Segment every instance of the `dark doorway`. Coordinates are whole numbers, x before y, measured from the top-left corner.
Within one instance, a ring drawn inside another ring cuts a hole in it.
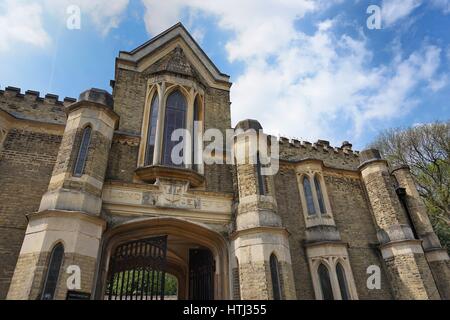
[[[167,236],[163,236],[129,242],[119,245],[114,251],[110,259],[105,299],[110,300],[164,300],[165,292],[166,267],[167,247]]]
[[[211,251],[206,249],[191,249],[189,253],[189,299],[194,300],[214,300],[214,283],[215,263]]]

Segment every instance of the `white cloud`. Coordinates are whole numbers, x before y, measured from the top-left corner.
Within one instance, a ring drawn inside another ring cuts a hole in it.
[[[0,12],[4,12],[0,16],[0,52],[10,50],[15,43],[25,43],[40,47],[44,47],[52,41],[43,26],[42,14],[43,10],[41,4],[34,3],[30,4],[25,2],[6,0],[0,4]]]
[[[450,0],[431,0],[431,4],[435,7],[441,10],[445,14],[449,14],[450,12]]]
[[[219,27],[233,32],[233,36],[225,43],[229,61],[243,61],[245,66],[242,74],[235,79],[232,89],[232,113],[233,123],[246,118],[257,118],[268,133],[308,139],[328,138],[333,137],[336,144],[339,139],[356,139],[374,124],[402,116],[419,103],[412,95],[423,84],[432,90],[438,90],[447,85],[449,79],[439,74],[441,50],[434,46],[426,46],[406,57],[402,57],[401,47],[397,47],[392,60],[376,67],[372,65],[372,53],[368,48],[367,39],[361,34],[355,37],[344,35],[337,36],[334,32],[338,19],[328,19],[318,23],[314,34],[307,35],[295,28],[295,22],[309,12],[323,10],[326,2],[316,1],[267,1],[264,6],[259,5],[259,1],[207,1],[193,0],[187,4],[174,0],[164,2],[143,0],[147,8],[146,19],[148,32],[155,34],[174,24],[181,18],[181,13],[187,13],[191,10],[200,10],[205,14],[215,16]],[[396,1],[397,6],[391,1],[389,11],[391,23],[412,12],[417,5],[417,1]],[[395,5],[400,12],[394,13]],[[347,131],[343,130],[340,126],[345,126]]]
[[[383,25],[387,27],[393,26],[397,22],[411,16],[412,13],[422,5],[427,5],[431,8],[440,10],[444,14],[450,14],[450,0],[430,0],[426,1],[422,0],[383,0],[382,5],[382,17]]]
[[[382,5],[382,17],[383,25],[388,27],[394,24],[398,21],[409,16],[412,12],[422,4],[422,0],[400,0],[402,1],[394,0],[383,0]]]
[[[118,27],[125,12],[128,6],[129,0],[116,0],[112,1],[108,0],[45,0],[44,2],[47,12],[59,18],[64,21],[66,20],[68,16],[66,11],[69,6],[75,5],[81,8],[81,12],[82,29],[86,27],[84,18],[88,18],[99,32],[103,35],[107,35],[111,29]]]
[[[0,21],[0,51],[6,51],[12,49],[15,43],[25,43],[40,47],[44,47],[51,43],[50,30],[45,30],[44,23],[48,17],[57,18],[61,26],[65,26],[68,18],[67,8],[72,5],[76,5],[80,7],[81,11],[81,28],[87,28],[88,18],[99,33],[105,36],[112,29],[118,27],[124,13],[128,6],[129,0],[46,0],[42,1],[28,0],[12,1],[14,0],[5,0],[0,2]]]

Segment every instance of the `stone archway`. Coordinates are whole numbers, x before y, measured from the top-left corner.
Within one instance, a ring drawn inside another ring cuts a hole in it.
[[[97,272],[95,294],[95,299],[102,299],[105,293],[108,273],[111,255],[118,246],[127,242],[159,236],[167,236],[167,258],[166,269],[167,273],[174,275],[178,280],[178,299],[188,299],[190,291],[189,284],[189,255],[191,250],[207,250],[211,252],[215,268],[212,283],[214,289],[213,296],[214,299],[229,299],[229,274],[228,247],[225,240],[221,235],[204,225],[197,223],[177,218],[167,217],[158,217],[156,218],[147,218],[130,221],[116,226],[103,234],[101,254]]]

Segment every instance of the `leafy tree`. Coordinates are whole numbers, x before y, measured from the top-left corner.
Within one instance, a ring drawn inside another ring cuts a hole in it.
[[[370,147],[378,149],[391,166],[403,165],[407,165],[411,168],[411,172],[418,188],[418,190],[426,205],[432,223],[435,231],[444,246],[450,249],[450,160],[449,156],[450,150],[450,120],[446,122],[440,122],[415,126],[410,128],[398,128],[386,130],[380,133]]]

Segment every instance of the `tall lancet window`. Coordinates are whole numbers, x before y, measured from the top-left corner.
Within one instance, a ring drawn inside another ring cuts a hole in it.
[[[159,99],[157,93],[155,93],[155,96],[152,101],[149,122],[147,137],[147,144],[145,162],[146,166],[154,164],[153,163],[154,152],[155,146],[156,132],[157,128],[157,124],[159,109]]]
[[[193,127],[192,142],[192,166],[193,170],[197,170],[198,169],[199,161],[199,153],[201,153],[201,146],[199,142],[199,138],[201,133],[201,114],[200,116],[201,109],[200,100],[198,96],[197,96],[194,103]]]
[[[175,164],[172,156],[172,152],[175,146],[181,142],[179,141],[172,141],[172,134],[175,130],[180,129],[186,129],[186,117],[187,105],[186,100],[182,93],[178,90],[171,93],[167,99],[165,114],[164,133],[163,156],[163,165],[174,166],[183,166],[184,161],[180,163]],[[183,149],[178,153],[174,155],[177,157],[181,157],[181,159],[184,159]]]
[[[331,282],[329,272],[327,267],[322,263],[321,263],[318,268],[318,273],[322,294],[323,301],[324,300],[334,300]]]
[[[325,214],[327,213],[325,205],[322,191],[320,182],[320,178],[316,175],[314,178],[314,181],[317,195],[320,211],[321,214]]]
[[[336,266],[336,271],[337,277],[339,284],[342,300],[349,300],[349,292],[347,284],[346,276],[345,275],[345,271],[341,263],[338,263]]]
[[[41,298],[43,300],[53,300],[55,295],[61,267],[63,259],[64,253],[64,248],[62,244],[58,243],[53,249],[51,253],[44,285]]]
[[[309,178],[306,176],[304,176],[303,181],[303,187],[306,201],[308,213],[309,215],[313,215],[316,214],[316,213],[311,185]]]
[[[88,125],[83,131],[81,143],[79,149],[77,158],[74,169],[74,176],[80,177],[83,175],[88,153],[91,137],[92,128]]]
[[[274,300],[281,300],[281,291],[280,276],[279,271],[278,260],[277,258],[273,253],[270,257],[270,267],[272,282],[273,296]]]

